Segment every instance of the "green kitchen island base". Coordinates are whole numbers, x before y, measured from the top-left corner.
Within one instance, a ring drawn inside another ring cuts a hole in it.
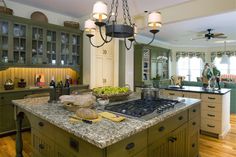
[[[196,99],[185,99],[185,105],[168,112],[164,113],[159,116],[146,121],[132,118],[126,118],[124,122],[117,123],[104,119],[97,123],[89,124],[81,122],[77,124],[71,124],[67,118],[74,113],[65,110],[60,103],[54,104],[47,103],[48,97],[46,98],[33,98],[18,100],[14,100],[17,128],[17,132],[16,147],[17,157],[22,157],[22,150],[23,146],[22,142],[21,131],[22,120],[25,116],[29,119],[31,126],[31,136],[33,152],[33,157],[198,157],[198,144],[200,124],[200,101]]]

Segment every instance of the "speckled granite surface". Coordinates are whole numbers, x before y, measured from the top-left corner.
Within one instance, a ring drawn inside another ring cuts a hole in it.
[[[92,144],[100,148],[104,148],[126,138],[132,135],[148,128],[168,118],[169,117],[179,113],[182,111],[187,109],[193,105],[199,103],[199,100],[195,99],[190,99],[182,98],[186,101],[183,104],[176,108],[161,115],[146,121],[140,119],[130,118],[126,118],[126,120],[118,123],[105,119],[103,119],[99,122],[91,124],[80,122],[76,124],[69,123],[69,116],[74,114],[73,113],[64,109],[61,103],[48,103],[48,97],[42,97],[40,98],[31,98],[19,100],[13,100],[13,102],[16,106],[33,114],[66,131],[73,134],[78,137],[79,137]],[[131,99],[138,99],[134,95]]]

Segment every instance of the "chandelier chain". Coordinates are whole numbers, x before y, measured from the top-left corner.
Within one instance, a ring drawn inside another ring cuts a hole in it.
[[[118,7],[119,5],[118,0],[116,0],[115,9],[115,23],[117,24],[118,11]]]
[[[124,24],[127,24],[127,20],[126,9],[125,0],[122,0],[123,6],[122,4],[123,12]]]
[[[125,0],[125,7],[127,14],[130,25],[132,25],[131,17],[129,13],[129,9],[127,0]]]
[[[112,0],[111,8],[109,13],[108,22],[107,23],[111,22],[110,21],[111,15],[112,17],[112,13],[114,6],[115,1],[114,3],[114,1],[116,0]]]

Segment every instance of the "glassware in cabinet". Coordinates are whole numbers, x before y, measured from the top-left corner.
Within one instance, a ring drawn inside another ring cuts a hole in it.
[[[73,66],[77,66],[81,63],[79,62],[80,60],[80,54],[79,56],[80,52],[80,36],[78,35],[72,35],[72,62]]]
[[[43,62],[44,46],[43,38],[44,38],[43,28],[37,27],[32,27],[32,64],[42,64]]]
[[[22,64],[24,64],[26,61],[26,25],[18,24],[14,23],[16,24],[13,24],[13,63]]]
[[[56,55],[57,51],[56,46],[56,31],[53,31],[47,30],[47,63],[51,65],[56,65]]]
[[[8,53],[9,49],[8,51],[9,45],[8,47],[9,37],[9,23],[6,21],[0,21],[0,44],[1,42],[0,47],[0,62],[3,63],[8,63],[9,58],[8,57]]]
[[[70,47],[70,35],[71,34],[62,32],[61,35],[61,63],[59,64],[64,65],[69,65],[70,53],[69,49]]]

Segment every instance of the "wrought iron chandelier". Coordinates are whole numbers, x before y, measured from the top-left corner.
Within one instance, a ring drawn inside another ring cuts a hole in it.
[[[92,15],[93,19],[89,19],[85,22],[85,26],[84,26],[87,37],[89,37],[90,44],[95,47],[98,48],[102,46],[107,43],[111,42],[113,38],[124,38],[124,40],[125,46],[127,50],[131,49],[133,41],[137,43],[135,37],[137,33],[137,27],[134,22],[133,24],[131,18],[131,17],[129,13],[129,9],[127,0],[122,0],[123,19],[123,23],[118,23],[118,14],[119,0],[112,0],[111,7],[109,13],[107,11],[107,4],[101,1],[97,1],[94,5],[93,7],[93,11]],[[154,41],[156,33],[158,33],[159,29],[162,25],[161,20],[161,16],[160,12],[157,12],[153,11],[148,14],[148,26],[151,28],[150,31],[153,35],[152,39],[151,40],[147,45],[149,45]],[[97,26],[99,30],[99,33],[103,41],[100,45],[97,45],[93,44],[92,39],[91,39],[94,35],[96,28]],[[105,37],[103,34],[101,29],[105,28]],[[128,47],[127,40],[131,43]]]

